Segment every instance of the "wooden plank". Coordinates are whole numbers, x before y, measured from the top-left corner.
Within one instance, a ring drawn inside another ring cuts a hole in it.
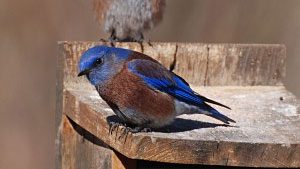
[[[136,169],[137,167],[137,160],[130,159],[121,154],[116,151],[114,151],[114,153],[112,155],[112,162],[111,160],[112,169]]]
[[[206,77],[207,79],[206,73],[207,69],[208,53],[208,45],[204,44],[180,44],[178,46],[176,58],[176,65],[174,71],[176,73],[183,77],[191,84],[202,85],[206,84]]]
[[[101,146],[103,145],[99,139],[94,137],[79,126],[70,121],[67,117],[63,116],[62,121],[62,128],[61,133],[62,131],[61,147],[62,151],[61,155],[62,159],[62,168],[65,169],[70,169],[68,168],[77,169],[87,168],[90,169],[104,169],[111,168],[112,164],[111,163],[111,156],[113,153],[113,151],[109,149]]]
[[[174,71],[184,78],[190,83],[196,85],[207,85],[211,86],[226,85],[241,85],[245,86],[250,85],[281,85],[286,72],[285,65],[286,52],[284,45],[265,45],[243,44],[212,44],[190,43],[153,43],[151,47],[145,43],[144,46],[144,53],[156,59],[168,68],[170,67],[176,57],[176,62]],[[64,74],[66,77],[66,81],[71,78],[73,82],[82,80],[76,76],[78,72],[77,67],[78,61],[82,53],[89,48],[93,46],[106,43],[100,42],[60,42],[59,46],[61,51],[65,57],[64,68]],[[116,43],[117,47],[129,48],[136,51],[141,51],[141,46],[137,43]]]
[[[214,44],[212,45],[208,45],[208,60],[207,64],[208,68],[207,73],[206,85],[263,85],[278,85],[285,75],[286,53],[284,46],[280,45],[261,45],[225,44]]]
[[[164,130],[157,132],[129,134],[125,140],[120,129],[112,134],[109,134],[109,130],[108,121],[114,120],[114,114],[104,101],[100,99],[96,91],[92,90],[82,90],[82,85],[76,87],[65,92],[66,97],[64,101],[65,107],[64,113],[78,124],[99,138],[119,152],[130,158],[172,163],[193,164],[223,165],[234,166],[267,167],[300,167],[300,126],[299,103],[293,95],[285,90],[283,86],[263,87],[202,87],[204,88],[195,87],[195,90],[213,99],[216,99],[232,107],[232,112],[222,108],[217,108],[237,121],[236,125],[231,127],[226,127],[217,121],[204,115],[182,115],[178,117],[172,125]]]
[[[153,47],[145,43],[142,48],[138,43],[116,43],[118,47],[128,48],[138,51],[142,51],[158,60],[167,67],[175,63],[174,71],[195,85],[195,89],[204,95],[233,107],[232,113],[220,108],[224,113],[237,121],[237,127],[223,127],[219,122],[205,116],[197,115],[188,116],[184,115],[176,119],[174,124],[163,131],[147,133],[130,134],[125,141],[120,131],[114,132],[111,136],[108,132],[108,121],[115,120],[112,111],[98,95],[86,79],[77,77],[77,65],[81,54],[88,48],[98,44],[106,44],[101,42],[59,42],[58,70],[56,122],[57,142],[56,168],[74,166],[86,168],[102,165],[91,165],[90,161],[97,163],[97,160],[92,160],[95,154],[94,149],[89,146],[79,142],[78,130],[69,136],[60,119],[66,115],[76,123],[72,124],[83,129],[88,133],[128,157],[134,159],[139,159],[173,163],[192,164],[226,165],[233,166],[286,167],[299,167],[299,125],[299,104],[296,98],[279,85],[285,75],[285,47],[281,45],[250,45],[228,44],[168,43],[153,43]],[[66,161],[71,160],[65,158],[68,151],[77,162],[66,165]],[[202,85],[212,86],[221,85],[239,85],[235,87],[212,87],[198,88]],[[271,85],[274,87],[239,87],[247,85]]]
[[[55,168],[57,169],[61,169],[62,165],[62,163],[61,158],[62,160],[61,153],[61,132],[60,130],[62,122],[61,123],[63,104],[63,90],[64,70],[65,56],[65,51],[63,46],[61,44],[59,47],[59,52],[57,59],[56,79],[56,101],[55,120],[55,131],[56,135],[55,146],[56,151],[55,152]]]

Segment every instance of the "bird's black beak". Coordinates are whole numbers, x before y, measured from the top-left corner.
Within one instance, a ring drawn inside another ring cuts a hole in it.
[[[90,69],[88,69],[81,71],[78,75],[78,77],[84,75],[88,74],[90,71]]]

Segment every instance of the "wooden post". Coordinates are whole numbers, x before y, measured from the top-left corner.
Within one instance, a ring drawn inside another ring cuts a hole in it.
[[[115,150],[113,154],[112,152],[112,158],[111,156],[112,162],[111,161],[112,169],[136,169],[137,167],[137,160],[131,159],[128,158],[116,151]]]
[[[233,126],[225,126],[221,123],[204,115],[180,115],[171,126],[157,132],[129,134],[125,140],[120,129],[110,134],[108,122],[116,119],[111,110],[85,78],[77,78],[77,64],[81,54],[87,49],[103,42],[62,42],[58,45],[60,50],[58,68],[56,130],[58,134],[57,143],[57,153],[56,168],[138,168],[137,160],[141,160],[192,165],[210,165],[260,167],[300,167],[300,105],[298,100],[281,85],[285,74],[286,51],[284,45],[213,44],[183,43],[153,43],[153,47],[144,44],[144,53],[151,56],[159,61],[167,67],[174,65],[174,71],[189,82],[194,90],[207,97],[231,106],[232,110],[227,110],[219,107],[215,107],[238,122]],[[117,43],[117,46],[140,51],[140,45],[136,43]]]

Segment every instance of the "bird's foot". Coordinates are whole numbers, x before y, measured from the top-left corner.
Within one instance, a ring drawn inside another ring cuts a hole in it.
[[[153,45],[150,40],[150,38],[147,42],[149,46],[153,47]]]
[[[115,37],[111,37],[108,39],[108,43],[109,42],[111,47],[115,47],[115,43],[118,41]]]
[[[141,52],[144,53],[144,47],[143,42],[144,40],[143,39],[139,41],[135,41],[138,43],[139,43],[139,44],[141,48]],[[150,40],[150,39],[146,42],[149,46],[153,47],[153,45]]]
[[[116,36],[116,32],[114,28],[111,33],[111,35],[108,40],[110,43],[111,47],[115,47],[115,44],[118,40]]]
[[[117,40],[116,40],[111,37],[109,38],[108,39],[108,40],[102,38],[98,40],[101,42],[108,43],[109,43],[111,47],[115,47],[115,44]]]
[[[126,125],[127,124],[123,124],[116,122],[110,122],[109,125],[109,134],[112,135],[115,130],[116,135],[115,138],[115,142],[118,139],[118,140],[122,138],[123,136],[125,139],[124,141],[125,143],[128,135],[128,131]],[[121,129],[120,128],[121,134],[118,136],[120,137],[117,137],[119,126]]]
[[[130,133],[128,132],[132,133],[147,132],[151,132],[151,129],[150,128],[138,127],[130,128],[132,127],[123,127],[121,130],[122,132],[118,138],[119,139],[121,139],[123,137],[125,138],[125,142],[126,142],[128,134]]]
[[[135,127],[133,128],[128,128],[131,130],[129,131],[133,133],[144,132],[151,132],[151,128],[139,127]]]
[[[132,127],[132,128],[128,126],[125,124],[120,123],[116,122],[110,122],[109,127],[109,132],[111,136],[114,131],[115,131],[117,135],[119,127],[120,129],[120,136],[119,134],[118,138],[116,134],[116,139],[118,139],[118,140],[122,138],[124,138],[124,142],[126,142],[127,138],[129,133],[133,133],[146,132],[151,132],[151,129],[149,128],[142,127],[136,126],[138,127]]]
[[[143,43],[144,39],[144,35],[141,33],[137,34],[134,38],[132,38],[133,41],[139,43],[141,49],[141,53],[144,53],[144,47]]]
[[[129,134],[130,130],[128,128],[130,127],[125,127],[121,128],[121,133],[119,137],[117,138],[119,139],[124,138],[124,142],[126,142],[128,134]]]
[[[107,43],[109,41],[103,38],[100,38],[99,41],[102,42]]]
[[[123,126],[126,127],[126,125],[116,122],[110,122],[109,125],[109,133],[112,134],[112,132],[116,130],[117,132],[119,127],[119,126]]]

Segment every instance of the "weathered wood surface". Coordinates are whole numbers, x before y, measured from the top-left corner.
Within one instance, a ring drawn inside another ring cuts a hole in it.
[[[232,107],[232,111],[216,107],[230,117],[238,122],[233,126],[224,126],[214,119],[201,115],[183,115],[178,117],[172,125],[158,132],[129,134],[125,140],[120,130],[115,131],[112,135],[108,133],[108,121],[117,120],[111,110],[84,78],[77,78],[77,61],[84,50],[101,42],[63,42],[59,44],[60,52],[58,67],[57,100],[56,125],[60,124],[61,118],[65,115],[74,122],[111,147],[129,158],[164,162],[188,164],[199,164],[241,166],[276,167],[300,167],[300,126],[299,103],[292,94],[287,91],[280,85],[285,73],[285,48],[281,45],[246,45],[224,44],[194,44],[172,43],[154,43],[152,47],[145,44],[144,53],[151,55],[167,67],[171,65],[176,57],[175,72],[179,74],[192,84],[194,89],[200,93],[212,99],[219,101]],[[61,144],[68,141],[61,136],[58,140],[57,168],[61,167],[62,159],[67,155]],[[116,45],[140,51],[140,45],[135,43],[122,43]],[[215,86],[213,87],[198,87],[202,85]],[[253,85],[271,85],[269,86],[257,86],[249,87]],[[223,85],[223,87],[215,87],[217,85]]]
[[[89,131],[109,145],[121,153],[130,158],[166,162],[190,164],[209,164],[218,165],[241,166],[280,167],[300,167],[300,125],[299,104],[294,97],[281,86],[273,87],[206,87],[196,90],[211,98],[216,99],[232,107],[232,111],[230,111],[220,108],[224,113],[237,121],[235,125],[226,127],[217,121],[204,115],[183,115],[178,117],[172,125],[159,132],[129,134],[126,139],[122,135],[121,129],[109,135],[109,131],[108,121],[112,121],[116,120],[112,111],[94,90],[83,90],[79,87],[72,89],[67,89],[64,102],[66,106],[64,113],[78,124]],[[279,100],[281,96],[284,100]]]
[[[190,83],[196,85],[207,85],[211,86],[222,85],[280,85],[285,74],[285,64],[286,53],[284,45],[265,45],[229,44],[174,43],[153,43],[153,46],[144,43],[144,53],[156,59],[168,68],[173,62],[174,58],[176,58],[176,63],[174,71],[185,78]],[[102,42],[61,42],[59,46],[62,53],[66,57],[64,74],[71,78],[75,78],[79,80],[76,76],[78,74],[77,65],[80,57],[83,52],[90,47],[101,44],[106,44]],[[141,51],[141,46],[137,43],[116,43],[117,47],[129,48],[137,51]]]
[[[137,167],[137,160],[131,159],[128,158],[116,151],[115,150],[112,154],[111,161],[112,169],[136,169]]]
[[[88,132],[84,131],[84,129],[68,119],[65,115],[62,119],[61,134],[61,139],[62,162],[61,167],[64,169],[70,169],[68,168],[75,169],[107,169],[112,167],[111,158],[113,151],[108,148],[107,146],[105,147],[104,143],[99,139],[94,136]]]

